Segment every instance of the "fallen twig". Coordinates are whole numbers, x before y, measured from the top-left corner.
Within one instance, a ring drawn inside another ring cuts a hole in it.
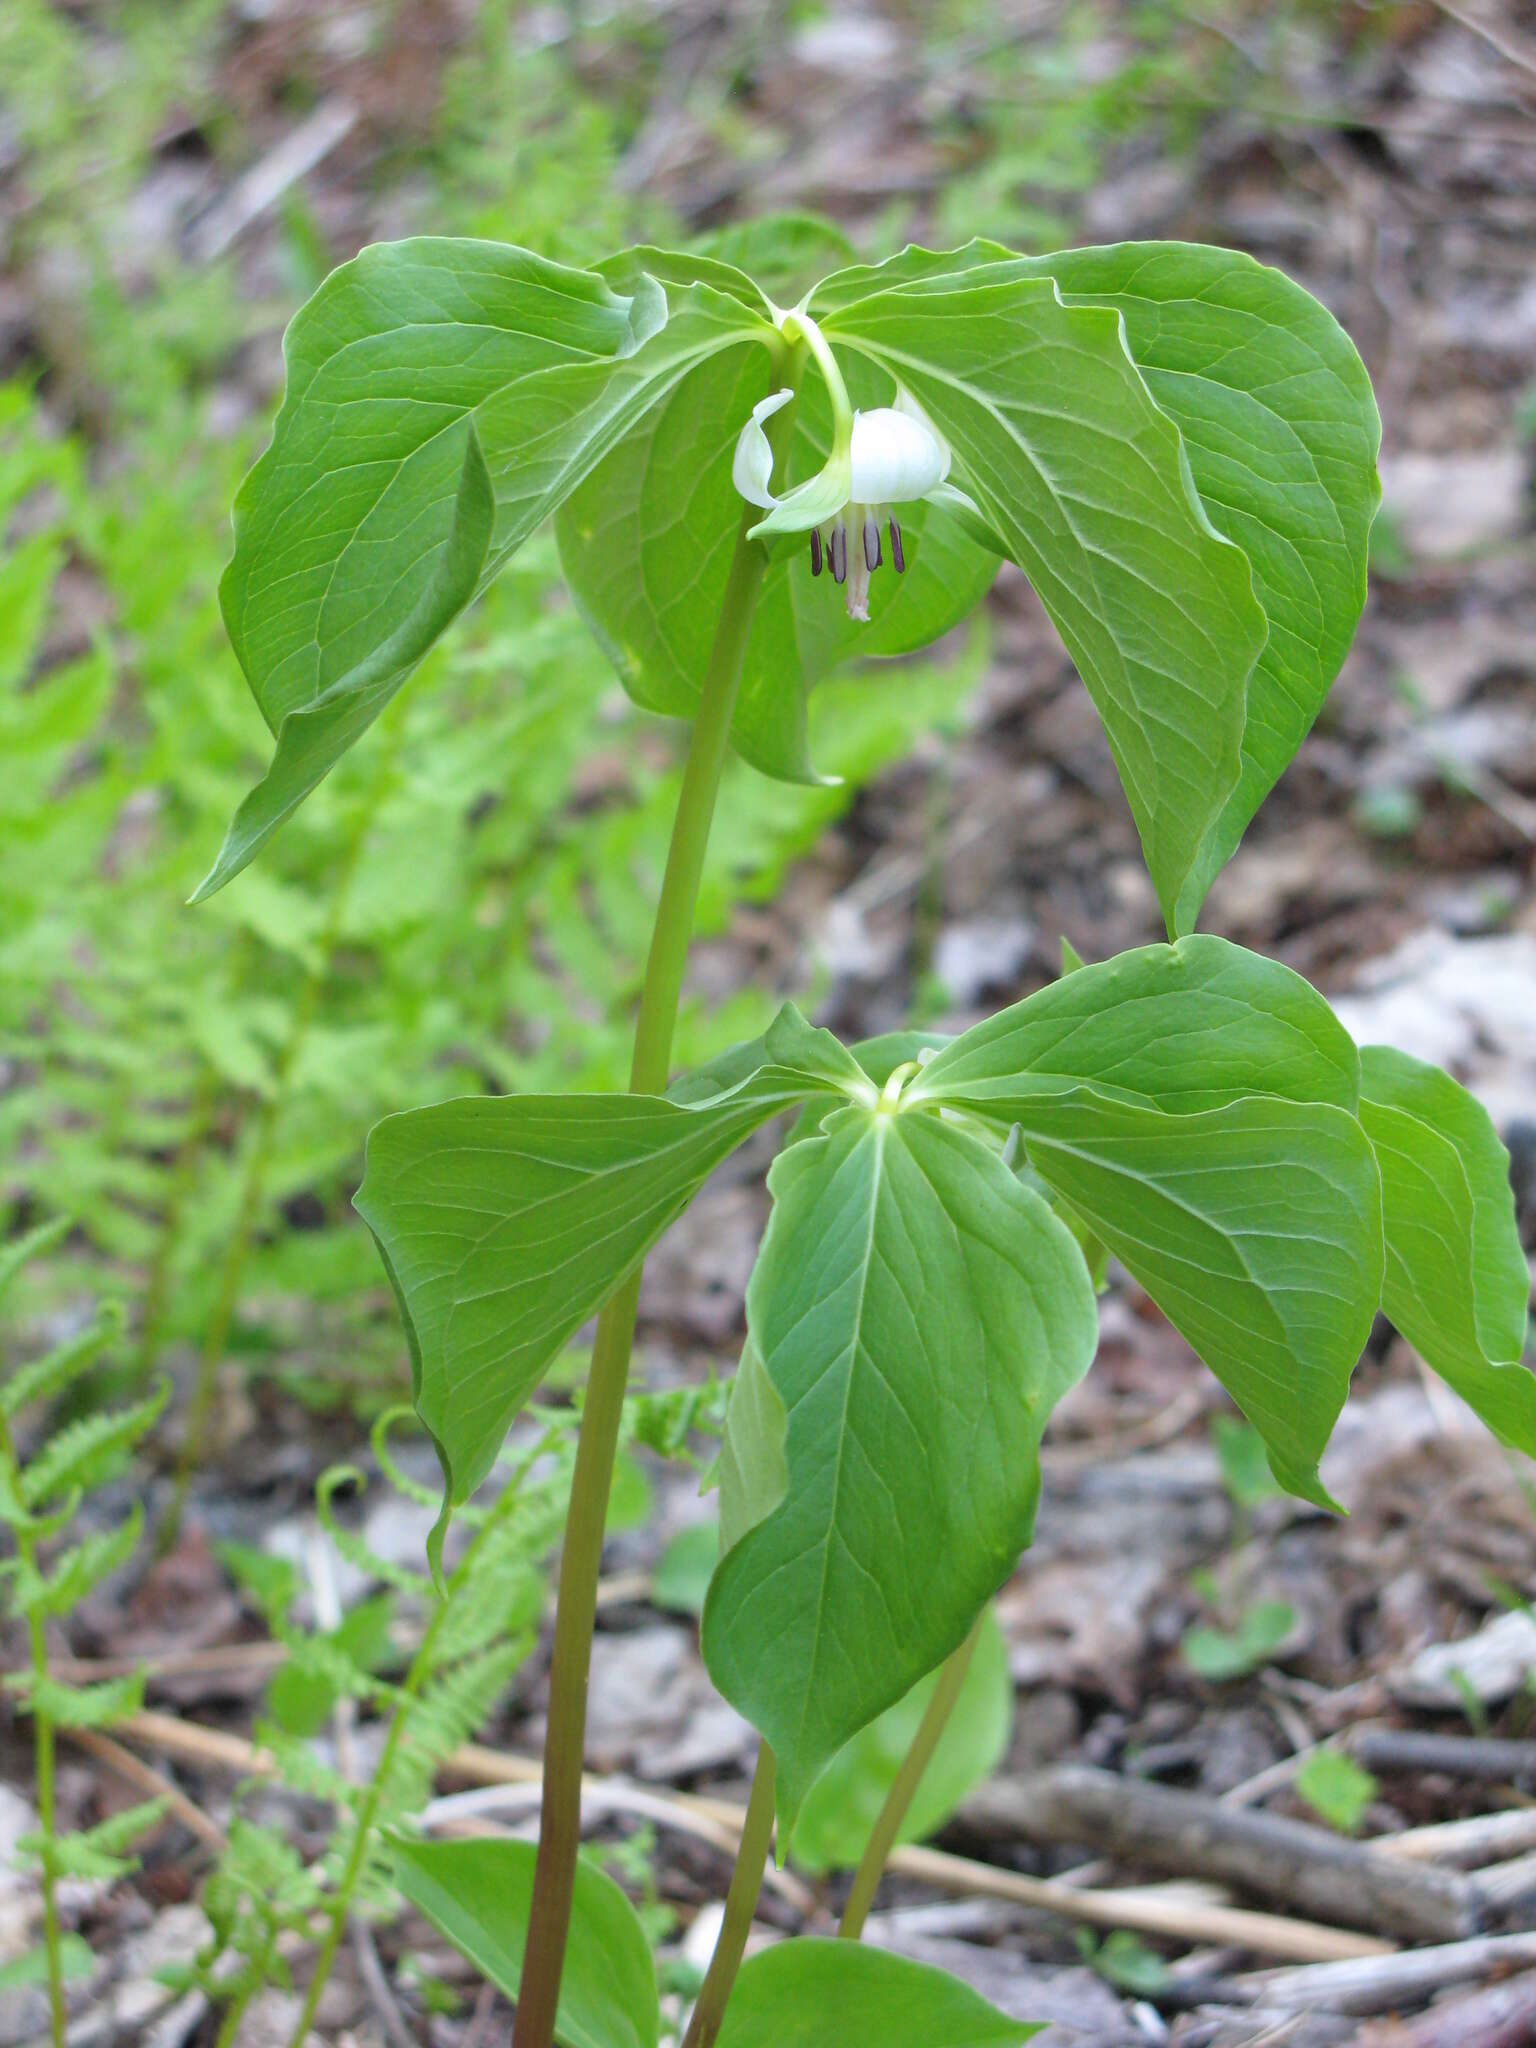
[[[1536,2035],[1536,1974],[1530,1974],[1439,2005],[1412,2020],[1393,2020],[1361,2030],[1356,2037],[1356,2048],[1527,2048]]]
[[[994,1781],[972,1796],[964,1810],[965,1821],[996,1833],[1037,1842],[1083,1843],[1134,1866],[1220,1880],[1333,1924],[1364,1927],[1409,1940],[1445,1942],[1470,1936],[1485,1923],[1484,1905],[1475,1882],[1459,1873],[1378,1855],[1373,1849],[1309,1823],[1225,1805],[1220,1800],[1079,1766],[1064,1766],[1023,1779]]]
[[[894,1851],[887,1869],[957,1894],[1001,1898],[1088,1925],[1130,1930],[1185,1943],[1231,1946],[1303,1964],[1392,1954],[1391,1943],[1319,1924],[1146,1890],[1122,1892],[1081,1889],[1061,1881],[1034,1878],[925,1847],[907,1846]],[[201,1728],[166,1714],[140,1713],[121,1722],[119,1732],[192,1762],[245,1774],[269,1776],[276,1770],[272,1758],[244,1739]],[[539,1761],[468,1745],[446,1760],[443,1774],[470,1783],[530,1783],[542,1775]],[[739,1833],[745,1809],[733,1803],[673,1792],[666,1796],[673,1807],[711,1817]]]
[[[218,1855],[228,1847],[224,1831],[185,1794],[127,1748],[98,1729],[66,1727],[61,1731],[114,1773],[148,1797],[164,1800],[169,1814]]]
[[[1474,1981],[1499,1971],[1536,1966],[1536,1934],[1520,1933],[1479,1939],[1365,1959],[1316,1964],[1305,1968],[1251,1972],[1228,1981],[1222,1992],[1250,1995],[1254,2003],[1294,2010],[1321,2010],[1359,2015],[1377,2014],[1423,2000],[1452,1985]]]
[[[1347,1747],[1356,1760],[1372,1771],[1433,1771],[1459,1777],[1521,1782],[1536,1779],[1536,1742],[1480,1737],[1468,1737],[1381,1728],[1359,1731],[1347,1740]]]
[[[1452,1821],[1432,1824],[1373,1839],[1371,1846],[1380,1853],[1415,1861],[1429,1861],[1470,1870],[1536,1850],[1536,1807],[1515,1807]]]

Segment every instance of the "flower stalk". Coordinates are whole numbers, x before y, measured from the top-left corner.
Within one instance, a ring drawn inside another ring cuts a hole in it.
[[[979,1636],[982,1619],[980,1615],[965,1640],[944,1664],[915,1736],[890,1787],[858,1867],[838,1929],[841,1938],[859,1938],[899,1831],[962,1691]]]
[[[513,2036],[514,2048],[551,2048],[573,1898],[580,1833],[580,1797],[591,1646],[608,1501],[634,1334],[640,1285],[638,1271],[604,1308],[598,1322],[582,1414],[558,1587],[538,1851],[523,1974]],[[751,626],[767,563],[766,549],[755,543],[756,515],[748,508],[741,520],[690,744],[641,995],[630,1077],[631,1093],[662,1093],[669,1078],[671,1051],[702,871]]]

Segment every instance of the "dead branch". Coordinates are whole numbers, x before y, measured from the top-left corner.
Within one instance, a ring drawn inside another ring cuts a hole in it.
[[[1226,1805],[1216,1799],[1078,1766],[1063,1766],[1025,1779],[993,1782],[967,1801],[963,1819],[994,1834],[1037,1842],[1084,1844],[1130,1865],[1219,1880],[1333,1924],[1365,1927],[1408,1940],[1446,1942],[1474,1934],[1485,1922],[1485,1907],[1474,1881],[1456,1873],[1383,1857],[1372,1848],[1308,1823]]]

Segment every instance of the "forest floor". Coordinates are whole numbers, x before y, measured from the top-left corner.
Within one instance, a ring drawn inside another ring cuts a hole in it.
[[[1018,1705],[1007,1758],[938,1839],[950,1862],[889,1877],[869,1937],[964,1975],[1012,2013],[1053,2021],[1047,2046],[1485,2048],[1536,2040],[1536,1525],[1536,1491],[1382,1324],[1322,1471],[1350,1516],[1332,1519],[1267,1488],[1220,1390],[1123,1274],[1103,1299],[1100,1363],[1051,1424],[1036,1542],[998,1603]],[[1177,236],[1234,244],[1290,271],[1339,313],[1372,370],[1384,422],[1384,510],[1364,625],[1321,721],[1210,898],[1205,927],[1288,962],[1325,990],[1352,1031],[1445,1063],[1486,1100],[1512,1151],[1526,1244],[1536,1245],[1536,605],[1531,467],[1536,436],[1536,14],[1467,4],[1394,9],[1389,30],[1360,47],[1353,10],[1327,9],[1285,82],[1291,105],[1345,110],[1328,121],[1211,108],[1181,150],[1133,128],[1065,207],[1081,239]],[[700,989],[817,990],[816,1019],[858,1038],[911,1018],[954,1029],[1052,978],[1062,934],[1089,960],[1160,936],[1154,900],[1094,712],[1022,575],[1005,570],[990,603],[987,667],[961,727],[871,783],[770,901],[743,909],[697,956]],[[71,1631],[77,1659],[150,1659],[148,1718],[119,1736],[209,1823],[202,1840],[175,1814],[135,1878],[92,1909],[110,1980],[79,2001],[75,2040],[182,2048],[214,2038],[197,2003],[157,2005],[150,1970],[196,1945],[207,1842],[226,1826],[274,1652],[220,1566],[211,1538],[240,1534],[304,1557],[320,1467],[357,1449],[354,1424],[234,1387],[178,1548]],[[760,43],[740,84],[741,10],[675,5],[651,16],[653,101],[629,143],[622,174],[692,227],[771,206],[824,210],[864,235],[897,203],[920,239],[956,228],[948,192],[992,55],[979,34],[938,66],[902,11],[844,15]],[[647,1887],[673,1915],[663,1954],[706,1956],[729,1860],[679,1795],[741,1802],[756,1738],[709,1688],[692,1620],[653,1603],[650,1578],[669,1538],[706,1510],[690,1471],[653,1463],[651,1516],[611,1544],[594,1662],[588,1768],[644,1795]],[[727,1167],[650,1262],[639,1341],[651,1385],[730,1371],[765,1203],[760,1146]],[[355,58],[339,36],[314,98],[354,116],[306,176],[332,254],[398,226],[410,203],[370,185],[361,137],[431,99],[430,40],[452,9],[399,8],[393,38]],[[254,277],[273,259],[262,220],[174,136],[145,199],[237,237]],[[411,1950],[468,1995],[458,2014],[407,2012],[408,2039],[461,2048],[502,2037],[459,1960],[409,1916],[377,1937],[388,1962]],[[300,124],[264,98],[260,67],[289,14],[261,8],[226,90],[247,103],[255,164]],[[368,1974],[345,1956],[316,2023],[320,2041],[373,2048],[391,2037]],[[523,1761],[538,1755],[546,1669],[541,1647],[480,1743]],[[829,1927],[839,1883],[790,1878],[764,1892],[763,1931]],[[367,1510],[373,1548],[418,1566],[429,1512],[384,1493]],[[1310,1759],[1339,1752],[1371,1774],[1346,1790],[1347,1833],[1295,1790]],[[92,1817],[120,1797],[101,1758],[73,1751],[63,1769],[65,1810]],[[26,1823],[27,1742],[11,1730],[0,1836]],[[284,2042],[294,2004],[275,1992],[248,2014],[243,2048]],[[33,1995],[0,1993],[0,2045],[36,2038]],[[248,352],[249,407],[266,404],[274,376],[271,340]],[[1039,37],[1051,8],[989,13],[999,37]],[[1130,1884],[1146,1909],[1119,1938],[1105,1896]],[[43,321],[16,348],[56,380]],[[1069,1871],[1079,1900],[1010,1887]],[[1229,1904],[1267,1916],[1255,1940],[1233,1938]],[[1236,63],[1263,73],[1235,12]],[[290,1798],[296,1841],[319,1823]],[[599,1834],[634,1833],[621,1803]],[[1316,1831],[1264,1833],[1264,1815]]]

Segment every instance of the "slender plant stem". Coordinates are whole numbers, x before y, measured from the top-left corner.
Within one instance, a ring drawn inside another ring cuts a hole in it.
[[[213,2048],[234,2048],[246,2013],[257,1993],[267,1982],[277,1945],[277,1929],[275,1924],[270,1927],[264,1942],[245,1970],[238,1989],[226,2008]]]
[[[40,1827],[44,1934],[52,2048],[66,2048],[67,2014],[64,1989],[62,1935],[57,1901],[55,1769],[55,1731],[52,1719],[39,1705],[36,1695],[49,1670],[45,1619],[35,1608],[28,1611],[27,1626],[33,1696],[35,1789]],[[5,1465],[10,1496],[19,1504],[23,1499],[21,1464],[7,1418],[0,1412],[0,1457]],[[37,1540],[24,1522],[13,1523],[13,1536],[25,1583],[35,1588],[38,1579]]]
[[[839,1927],[839,1936],[856,1940],[860,1935],[906,1814],[960,1695],[978,1639],[981,1624],[980,1617],[968,1636],[942,1667],[915,1736],[886,1797],[857,1870]]]
[[[598,1321],[582,1416],[560,1572],[552,1662],[539,1843],[522,1982],[516,2010],[514,2048],[551,2048],[573,1896],[580,1831],[580,1802],[592,1630],[607,1508],[641,1285],[638,1271],[609,1302]],[[750,628],[767,560],[765,551],[746,537],[758,514],[749,506],[740,525],[683,777],[642,991],[630,1077],[631,1092],[660,1093],[667,1085],[672,1044],[701,875]]]
[[[720,1933],[681,2048],[711,2048],[720,2030],[749,1935],[773,1834],[775,1759],[766,1742],[760,1748]]]

